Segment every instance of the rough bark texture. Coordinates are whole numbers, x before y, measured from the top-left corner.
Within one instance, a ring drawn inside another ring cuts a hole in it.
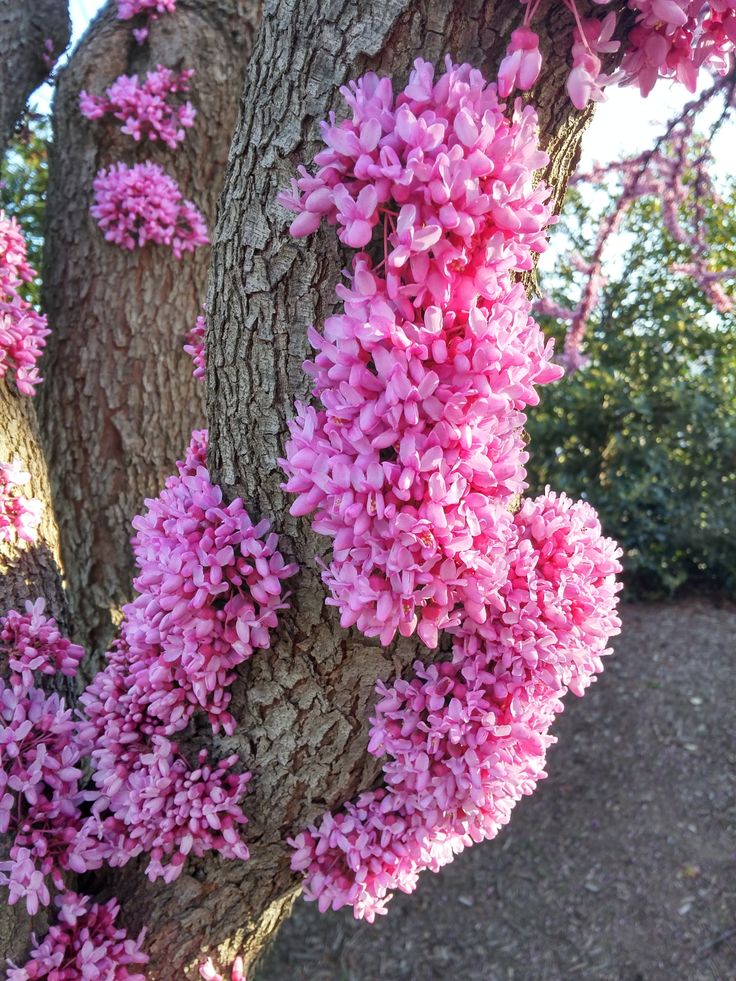
[[[52,42],[52,57],[58,57],[68,43],[70,32],[67,0],[0,0],[0,156],[4,152],[9,138],[30,94],[42,83],[49,73],[49,65],[44,56],[48,54],[44,46],[47,39]]]
[[[314,558],[326,553],[326,541],[311,534],[307,521],[289,518],[278,465],[294,397],[307,398],[309,384],[300,367],[307,352],[306,327],[333,311],[335,279],[344,262],[332,229],[297,244],[288,235],[289,218],[274,201],[277,190],[287,185],[298,162],[310,158],[316,147],[317,124],[336,103],[338,85],[370,68],[393,75],[401,84],[417,55],[437,60],[447,52],[481,66],[491,76],[522,13],[516,0],[439,2],[435,0],[285,0],[265,4],[264,19],[252,58],[220,210],[209,293],[208,416],[211,432],[210,463],[214,476],[231,496],[242,495],[253,515],[271,517],[286,553],[300,563],[290,612],[283,616],[274,647],[249,661],[236,687],[234,710],[240,729],[220,747],[235,748],[254,775],[247,809],[252,818],[247,835],[252,857],[248,863],[192,863],[175,890],[136,890],[133,923],[149,922],[150,977],[193,976],[197,954],[210,952],[223,967],[238,949],[251,965],[289,908],[297,886],[290,871],[287,838],[328,807],[334,807],[374,782],[379,767],[365,753],[367,725],[375,682],[405,668],[417,654],[428,656],[418,644],[405,641],[389,650],[339,628],[335,615],[323,605],[324,592]],[[548,176],[560,201],[587,117],[574,112],[564,92],[570,19],[556,7],[539,21],[546,57],[543,83],[536,94],[544,139],[552,158]]]
[[[156,494],[186,448],[192,429],[204,426],[203,386],[192,378],[192,363],[181,347],[204,303],[210,248],[201,248],[177,261],[167,247],[150,245],[130,253],[106,242],[90,213],[95,172],[115,162],[155,161],[178,180],[183,193],[201,209],[212,230],[247,61],[260,12],[259,0],[182,0],[174,13],[153,22],[148,42],[140,47],[131,37],[131,22],[119,22],[110,3],[91,27],[60,76],[54,111],[54,146],[50,163],[45,272],[45,301],[52,330],[45,367],[46,382],[40,397],[42,425],[59,520],[77,638],[98,653],[108,645],[121,606],[132,594],[131,517],[142,509],[144,498]],[[87,121],[79,111],[79,90],[100,94],[122,73],[144,75],[159,63],[175,69],[194,68],[190,98],[199,115],[176,152],[147,140],[139,144],[121,133],[116,120]]]

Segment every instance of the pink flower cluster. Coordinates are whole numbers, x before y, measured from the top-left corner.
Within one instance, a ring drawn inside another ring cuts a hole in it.
[[[345,309],[308,336],[318,355],[307,366],[320,408],[298,405],[286,451],[287,489],[297,494],[292,514],[315,513],[313,529],[334,539],[332,563],[322,574],[344,624],[389,643],[397,630],[436,647],[442,628],[455,634],[452,662],[426,667],[416,661],[413,679],[379,687],[368,752],[384,757],[384,787],[363,794],[293,838],[292,868],[305,872],[305,895],[324,909],[352,905],[357,917],[375,918],[396,888],[411,892],[422,869],[436,870],[469,844],[495,836],[522,795],[530,793],[543,774],[550,727],[568,688],[579,695],[601,669],[608,639],[620,627],[615,612],[619,550],[602,533],[593,508],[549,492],[513,513],[525,485],[524,409],[538,401],[536,386],[559,377],[523,289],[511,275],[530,266],[532,251],[542,251],[550,218],[545,187],[533,183],[534,170],[547,161],[538,148],[533,108],[517,109],[510,122],[501,112],[494,87],[468,66],[452,67],[435,83],[431,67],[419,61],[406,89],[394,102],[390,82],[370,75],[344,90],[353,118],[322,127],[327,149],[317,155],[314,178],[305,169],[284,202],[299,213],[291,232],[305,235],[325,216],[345,243],[361,249],[339,294]],[[530,81],[539,64],[528,35],[516,33],[505,85]],[[587,35],[600,50],[610,35],[610,20],[599,36]]]
[[[379,226],[384,247],[386,294],[405,318],[412,307],[400,301],[408,299],[416,306],[440,305],[444,308],[467,310],[472,296],[496,299],[499,281],[509,269],[532,269],[533,254],[546,250],[545,228],[550,224],[549,191],[543,183],[533,186],[533,172],[549,161],[539,146],[535,110],[518,106],[510,122],[492,84],[488,85],[480,72],[468,65],[454,66],[448,58],[446,74],[434,81],[434,66],[418,58],[406,89],[394,98],[391,80],[370,74],[340,90],[353,116],[337,124],[333,116],[321,128],[327,149],[314,156],[318,169],[313,177],[302,167],[291,193],[280,195],[281,204],[300,213],[291,226],[293,236],[311,234],[323,219],[338,226],[338,238],[348,246],[360,249],[369,244]]]
[[[685,85],[690,92],[695,92],[700,68],[705,67],[716,74],[725,75],[733,63],[733,55],[736,44],[736,2],[732,0],[628,0],[628,7],[637,12],[636,23],[628,35],[627,46],[621,66],[621,79],[625,84],[637,84],[643,96],[647,96],[659,78],[672,78]]]
[[[121,131],[139,141],[146,137],[152,141],[160,140],[173,150],[185,138],[185,130],[193,125],[197,113],[189,101],[179,105],[171,101],[172,97],[189,91],[189,80],[195,72],[190,68],[177,73],[158,64],[156,70],[148,72],[144,82],[139,84],[138,75],[120,75],[108,89],[104,97],[92,95],[83,90],[80,94],[80,110],[89,119],[98,119],[109,113],[122,122]]]
[[[37,275],[26,259],[26,245],[16,219],[8,219],[0,209],[0,381],[12,371],[18,391],[24,395],[33,395],[36,387],[42,380],[38,372],[37,365],[49,333],[46,317],[35,311],[21,295],[20,291],[24,282],[29,282]]]
[[[122,163],[113,164],[109,169],[100,171],[94,181],[95,201],[90,210],[105,235],[105,239],[129,250],[143,246],[148,242],[169,246],[178,260],[184,251],[192,251],[209,241],[203,216],[191,201],[183,199],[178,184],[157,165],[149,162],[129,167]]]
[[[507,505],[524,486],[524,407],[537,402],[535,387],[559,376],[521,286],[512,283],[511,270],[530,268],[532,252],[545,248],[544,227],[550,222],[546,187],[533,184],[533,170],[548,159],[538,148],[533,109],[517,110],[511,122],[503,115],[494,90],[475,69],[448,63],[446,74],[434,82],[432,66],[419,60],[404,92],[394,101],[390,80],[369,75],[343,90],[353,118],[322,127],[329,148],[314,159],[321,167],[314,178],[305,171],[284,203],[300,212],[291,229],[298,235],[314,228],[322,216],[339,224],[342,241],[362,248],[377,228],[385,257],[375,269],[367,253],[357,255],[346,286],[338,288],[345,312],[327,320],[323,334],[309,331],[318,356],[307,365],[321,409],[298,404],[283,465],[288,478],[285,488],[299,495],[290,512],[299,516],[315,511],[314,529],[333,538],[333,561],[323,576],[343,623],[389,644],[395,633],[418,634],[429,647],[437,645],[438,631],[457,622],[457,607],[481,621],[505,575],[511,518]]]
[[[83,647],[73,643],[62,635],[54,619],[44,615],[45,603],[44,598],[39,598],[34,603],[26,602],[24,614],[12,610],[0,619],[0,655],[7,657],[9,666],[13,674],[11,684],[19,684],[28,689],[34,685],[34,672],[44,675],[62,674],[68,677],[74,676],[84,655]]]
[[[205,349],[206,322],[204,316],[198,316],[195,325],[187,334],[184,350],[192,359],[194,367],[192,376],[196,379],[201,379],[205,377],[206,370]]]
[[[605,101],[604,89],[612,80],[612,76],[603,73],[601,55],[614,53],[620,48],[620,42],[612,39],[616,24],[616,16],[612,11],[602,21],[596,18],[580,19],[573,4],[578,25],[573,32],[572,56],[573,66],[567,81],[567,91],[574,106],[581,111],[591,101]]]
[[[84,651],[61,636],[54,619],[44,616],[44,602],[41,598],[33,604],[27,603],[24,615],[13,610],[0,619],[0,656],[11,669],[7,680],[0,679],[0,834],[10,835],[9,859],[0,863],[0,885],[8,887],[10,905],[23,898],[31,916],[50,901],[49,879],[56,890],[64,890],[63,872],[99,867],[97,847],[81,832],[86,795],[82,788],[82,759],[89,751],[92,736],[90,725],[76,719],[59,694],[48,695],[35,684],[34,671],[44,676],[58,672],[73,677]]]
[[[17,488],[25,486],[30,480],[30,476],[17,459],[9,463],[0,463],[0,543],[16,539],[20,542],[35,542],[37,534],[37,529],[43,510],[42,502],[34,498],[27,498],[18,493]]]
[[[499,603],[482,626],[468,621],[457,631],[452,661],[428,666],[416,662],[412,680],[377,685],[379,699],[371,726],[370,753],[388,756],[383,768],[386,787],[363,794],[335,815],[330,813],[294,839],[293,868],[306,872],[305,894],[324,910],[352,904],[356,916],[370,920],[384,912],[394,889],[412,892],[422,869],[437,870],[470,844],[494,837],[509,818],[516,801],[533,791],[544,772],[546,748],[555,741],[549,730],[567,689],[580,695],[601,669],[608,639],[620,626],[615,610],[620,551],[611,540],[603,538],[593,508],[547,492],[542,498],[526,501],[514,518],[515,541],[510,553],[510,573],[499,593]]]
[[[125,608],[120,638],[108,656],[107,668],[98,674],[81,699],[96,732],[92,758],[98,795],[86,831],[101,841],[106,861],[118,866],[144,851],[150,856],[148,875],[173,880],[179,873],[187,855],[216,850],[225,857],[247,860],[248,852],[238,830],[247,821],[239,805],[250,774],[231,774],[236,755],[210,766],[203,750],[193,767],[170,737],[184,730],[197,707],[207,713],[215,731],[221,727],[231,734],[236,723],[227,710],[236,667],[258,648],[268,648],[279,610],[286,607],[282,581],[297,570],[284,562],[266,522],[253,526],[239,498],[224,506],[220,489],[212,485],[205,467],[206,432],[195,433],[187,456],[158,498],[147,501],[148,513],[133,520],[137,532],[132,545],[140,573],[133,582],[139,596]]]
[[[41,944],[33,937],[34,947],[28,962],[21,968],[11,964],[6,981],[36,981],[43,978],[52,981],[79,981],[83,979],[98,979],[108,981],[146,981],[142,973],[131,973],[130,968],[148,963],[149,958],[141,949],[145,929],[136,940],[129,939],[124,929],[114,926],[120,907],[114,898],[103,904],[92,903],[89,897],[69,892],[57,898],[59,910],[57,923],[51,927]]]
[[[613,38],[620,11],[611,11],[603,18],[581,18],[575,0],[561,0],[572,13],[577,25],[573,32],[572,57],[573,65],[567,86],[571,100],[577,109],[583,109],[590,100],[603,101],[603,89],[612,82],[637,85],[643,95],[647,96],[659,78],[673,78],[695,92],[699,71],[703,67],[716,74],[726,75],[732,65],[736,43],[736,0],[627,0],[626,7],[635,13],[634,26],[628,31],[620,71],[610,75],[603,73],[601,56],[618,51],[621,43]],[[523,25],[513,33],[499,72],[499,91],[505,97],[516,87],[527,91],[539,76],[542,61],[538,37],[530,26],[541,0],[519,0],[526,7]],[[604,5],[611,0],[597,0]]]

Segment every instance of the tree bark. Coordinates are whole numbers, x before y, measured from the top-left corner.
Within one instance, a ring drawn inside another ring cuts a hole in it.
[[[294,397],[307,398],[310,385],[300,366],[308,352],[306,325],[321,322],[334,310],[334,284],[346,260],[331,229],[296,244],[288,234],[289,218],[274,201],[278,190],[287,186],[298,162],[310,159],[317,145],[318,123],[336,103],[338,86],[369,69],[390,74],[401,84],[418,54],[437,62],[449,49],[456,60],[470,60],[492,77],[522,11],[516,0],[440,2],[436,0],[282,0],[265,4],[264,18],[250,65],[219,212],[209,292],[208,403],[211,471],[228,496],[242,495],[253,517],[270,517],[287,556],[300,564],[290,611],[284,614],[272,650],[255,654],[236,683],[233,711],[240,725],[233,738],[216,741],[220,751],[236,750],[254,775],[246,808],[251,818],[246,834],[252,857],[248,863],[192,862],[174,890],[136,888],[129,877],[123,887],[135,892],[136,910],[128,909],[131,924],[149,923],[150,978],[194,977],[198,955],[209,952],[223,969],[238,951],[251,967],[289,909],[299,885],[290,871],[287,838],[317,816],[374,784],[380,766],[365,751],[375,681],[405,669],[417,655],[430,656],[417,642],[403,640],[387,650],[353,632],[342,631],[333,612],[324,606],[324,591],[315,559],[327,553],[327,542],[311,533],[308,521],[290,518],[277,459],[282,453]],[[539,107],[543,139],[552,158],[547,175],[560,203],[589,113],[575,113],[565,93],[571,20],[554,5],[538,19],[546,57],[543,81],[532,95]]]
[[[0,0],[0,157],[4,153],[16,122],[24,108],[29,96],[47,77],[50,71],[48,57],[57,58],[69,42],[70,28],[67,0],[6,0]],[[51,52],[45,49],[46,40],[51,41]]]
[[[50,163],[44,279],[45,301],[51,328],[40,400],[41,421],[60,526],[77,639],[96,654],[108,647],[122,604],[130,599],[133,568],[130,540],[132,515],[141,511],[145,497],[156,494],[184,451],[192,430],[205,425],[203,385],[192,378],[192,362],[183,350],[185,335],[203,309],[210,248],[201,248],[177,261],[166,247],[150,245],[130,253],[106,242],[90,213],[95,172],[119,160],[129,163],[154,160],[177,179],[184,196],[195,201],[212,229],[246,65],[260,13],[260,0],[180,0],[175,12],[152,23],[148,42],[140,47],[131,37],[131,23],[118,21],[113,3],[96,19],[60,76],[54,109],[54,140]],[[138,144],[120,132],[117,120],[88,121],[79,112],[79,90],[101,95],[120,73],[143,75],[160,63],[173,69],[194,68],[190,98],[199,115],[176,152],[147,140]]]

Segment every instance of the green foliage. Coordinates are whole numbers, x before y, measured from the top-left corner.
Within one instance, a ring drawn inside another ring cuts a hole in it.
[[[687,250],[667,237],[657,205],[642,201],[631,210],[624,224],[625,254],[614,263],[597,312],[588,327],[584,350],[591,360],[587,368],[550,386],[528,423],[533,451],[529,466],[531,491],[537,493],[545,484],[589,500],[599,511],[605,531],[618,539],[625,551],[625,567],[630,588],[641,595],[671,593],[687,584],[734,590],[736,581],[736,315],[715,313],[694,282],[669,270],[672,262],[687,261]],[[736,267],[736,183],[724,203],[708,203],[713,252],[719,268]],[[583,255],[590,215],[579,198],[573,200],[567,235]],[[563,303],[576,296],[573,270],[562,262],[553,276],[552,296]],[[560,325],[547,320],[547,328],[562,341]]]
[[[27,245],[29,262],[40,274],[42,257],[44,214],[48,176],[48,149],[51,136],[51,127],[48,117],[38,114],[29,114],[23,120],[10,145],[0,168],[0,206],[8,215],[16,218],[22,229]],[[39,305],[40,283],[36,280],[25,288],[24,297],[36,306]]]

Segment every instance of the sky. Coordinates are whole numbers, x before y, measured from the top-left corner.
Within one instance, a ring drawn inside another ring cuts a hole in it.
[[[645,101],[635,89],[609,88],[607,101],[598,107],[590,128],[583,139],[583,168],[595,163],[605,163],[648,148],[670,119],[683,104],[684,89],[661,81]],[[96,13],[104,4],[104,0],[70,0],[70,13],[72,20],[72,44],[77,42]],[[713,149],[717,164],[721,162],[720,170],[727,172],[730,156],[727,152],[728,145],[736,139],[736,124],[732,123],[722,130]],[[36,95],[34,102],[39,108],[48,109],[51,95],[49,87],[45,86]]]

